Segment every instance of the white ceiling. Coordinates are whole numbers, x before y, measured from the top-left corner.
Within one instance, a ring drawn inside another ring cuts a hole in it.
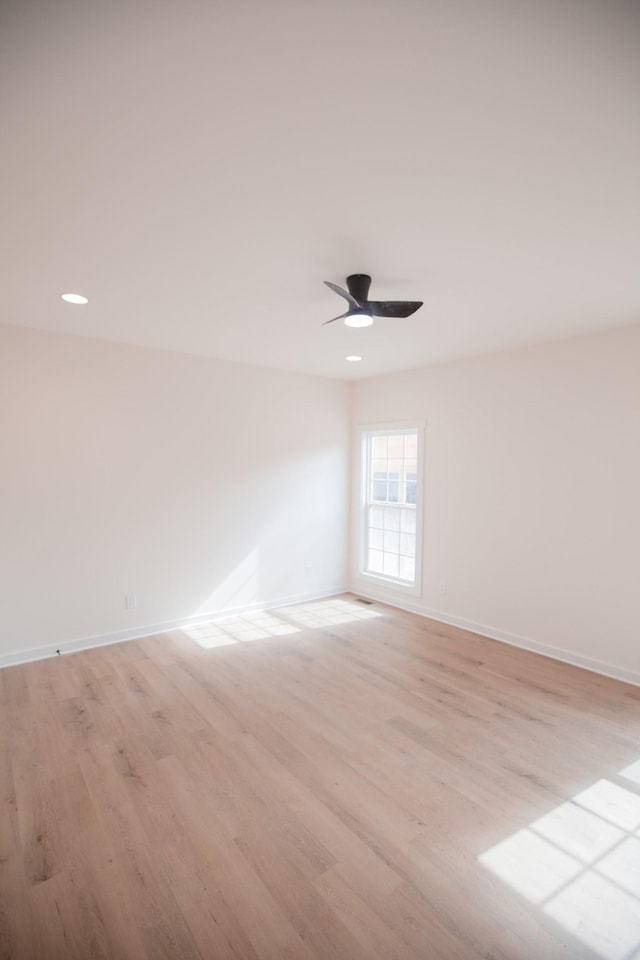
[[[0,12],[2,219],[2,320],[8,323],[172,349],[336,377],[367,376],[640,321],[640,2],[633,0],[109,0],[4,0]],[[340,282],[352,271],[373,274],[372,299],[423,299],[425,305],[408,320],[377,320],[372,328],[354,330],[322,321],[343,312],[344,303],[321,282]],[[79,291],[91,299],[87,307],[66,306],[58,297],[63,291]],[[356,366],[343,360],[353,352],[365,358]]]

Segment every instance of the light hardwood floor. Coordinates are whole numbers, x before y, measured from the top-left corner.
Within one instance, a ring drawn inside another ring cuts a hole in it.
[[[217,624],[210,629],[178,631],[0,671],[0,956],[5,960],[177,960],[378,960],[528,960],[640,958],[640,745],[640,689],[617,682],[391,608],[346,597]]]

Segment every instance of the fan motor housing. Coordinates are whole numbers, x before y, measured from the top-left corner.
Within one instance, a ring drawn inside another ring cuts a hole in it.
[[[354,274],[347,277],[347,287],[349,292],[358,302],[362,304],[367,302],[371,280],[371,276],[364,274]]]

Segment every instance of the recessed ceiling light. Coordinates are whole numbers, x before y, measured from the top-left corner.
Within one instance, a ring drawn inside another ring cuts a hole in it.
[[[346,356],[345,359],[350,362],[357,362],[362,360],[362,357],[357,355],[349,355],[351,356]]]
[[[61,297],[64,301],[75,304],[84,304],[88,303],[88,298],[76,293],[62,293]]]

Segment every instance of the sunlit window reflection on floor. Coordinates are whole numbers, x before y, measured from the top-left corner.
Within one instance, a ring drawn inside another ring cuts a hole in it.
[[[606,960],[640,960],[640,793],[607,780],[601,780],[481,855],[480,862]],[[640,761],[623,770],[620,775],[634,783],[640,783]]]
[[[569,802],[560,805],[548,814],[532,823],[530,829],[541,835],[561,849],[584,863],[591,863],[610,849],[624,838],[623,832],[604,820],[579,806],[574,802]]]
[[[255,611],[236,616],[180,627],[182,632],[201,646],[208,649],[256,640],[260,640],[299,633],[304,629],[323,627],[327,628],[339,624],[359,621],[381,616],[378,612],[357,602],[343,599],[328,599],[321,601],[316,601],[279,609],[277,613],[265,611]]]
[[[235,617],[203,623],[193,626],[182,627],[182,632],[194,640],[201,646],[208,649],[238,643],[297,633],[300,629],[265,611],[257,611]]]
[[[380,617],[380,613],[368,606],[355,601],[340,599],[330,599],[305,603],[281,609],[281,613],[289,619],[305,628],[320,627],[330,627],[334,625]]]
[[[640,784],[640,759],[621,771],[621,776],[636,783]]]

